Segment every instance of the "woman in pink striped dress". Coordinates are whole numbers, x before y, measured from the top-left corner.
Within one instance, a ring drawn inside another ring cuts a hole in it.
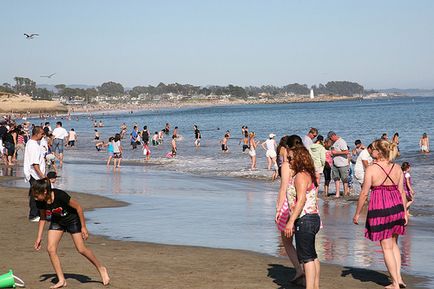
[[[298,146],[303,146],[301,138],[295,134],[287,137],[286,149],[282,150],[284,152],[278,155],[281,157],[281,182],[276,207],[276,213],[275,220],[278,229],[281,233],[282,242],[286,252],[295,270],[295,276],[291,280],[292,283],[304,276],[303,269],[298,260],[297,253],[293,244],[293,237],[286,237],[284,233],[286,225],[290,216],[287,198],[287,191],[295,190],[293,183],[293,172],[290,168],[289,163],[289,159],[292,155],[292,149]]]
[[[392,163],[398,154],[397,145],[384,140],[377,140],[372,143],[372,156],[376,161],[366,169],[363,186],[360,195],[356,212],[353,219],[354,224],[358,224],[359,216],[370,191],[371,191],[368,209],[365,232],[365,237],[373,241],[380,241],[384,256],[385,263],[392,279],[392,284],[386,287],[388,289],[397,289],[406,287],[401,275],[401,257],[400,250],[398,246],[398,235],[405,235],[405,229],[408,219],[406,208],[406,197],[403,187],[403,175],[401,167]]]

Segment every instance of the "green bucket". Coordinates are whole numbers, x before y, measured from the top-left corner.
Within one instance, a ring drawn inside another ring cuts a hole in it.
[[[23,287],[24,287],[24,282],[19,278],[13,275],[13,271],[11,270],[9,270],[9,272],[0,276],[0,288],[15,288],[16,286]],[[16,279],[18,282],[20,283],[16,283]]]

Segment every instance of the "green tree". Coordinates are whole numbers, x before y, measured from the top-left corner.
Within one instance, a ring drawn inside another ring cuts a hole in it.
[[[13,88],[10,84],[5,82],[1,87],[0,85],[0,92],[8,93],[12,93],[14,92]]]
[[[20,77],[16,76],[18,77],[14,77],[14,79],[16,83],[15,87],[15,91],[16,93],[20,93],[27,94],[32,96],[35,91],[36,93],[36,82],[28,78]]]
[[[118,96],[124,94],[124,87],[119,83],[114,82],[110,81],[110,82],[103,83],[102,85],[97,88],[99,93],[108,96]]]
[[[52,100],[52,92],[45,88],[37,88],[33,95],[34,100],[35,99],[48,100]]]
[[[63,90],[67,87],[66,86],[65,84],[58,84],[56,85],[55,86],[55,87],[57,91],[58,94],[61,95],[63,94]]]

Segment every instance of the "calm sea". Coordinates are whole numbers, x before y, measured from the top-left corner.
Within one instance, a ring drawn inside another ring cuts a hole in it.
[[[434,158],[432,154],[422,155],[418,152],[418,142],[423,132],[434,135],[434,97],[418,97],[324,103],[307,103],[264,105],[224,106],[220,107],[158,110],[129,113],[116,113],[94,114],[94,119],[104,121],[105,127],[98,128],[104,140],[118,132],[123,121],[128,125],[128,135],[134,123],[141,127],[147,125],[152,133],[163,129],[167,121],[172,129],[177,126],[182,137],[178,144],[178,155],[174,160],[164,157],[170,149],[170,139],[168,135],[160,147],[151,147],[152,157],[149,162],[144,162],[141,149],[132,150],[127,139],[123,141],[125,162],[120,170],[115,172],[105,167],[106,152],[95,151],[93,120],[87,115],[76,115],[70,120],[62,120],[67,129],[74,128],[79,138],[77,148],[66,150],[66,164],[60,173],[59,186],[65,189],[103,195],[130,202],[130,206],[121,208],[101,209],[88,213],[90,231],[119,239],[225,248],[245,249],[280,256],[284,254],[273,220],[278,183],[269,182],[270,174],[266,169],[265,151],[258,149],[258,171],[249,171],[249,155],[243,154],[239,142],[241,135],[241,126],[247,125],[250,131],[255,131],[258,140],[264,141],[270,133],[276,133],[277,139],[286,134],[305,135],[310,127],[315,127],[325,136],[330,129],[345,139],[351,147],[358,138],[366,145],[386,132],[391,137],[395,132],[399,132],[401,156],[397,162],[407,161],[411,163],[416,199],[411,211],[413,215],[407,234],[400,241],[403,253],[403,267],[406,272],[433,277],[434,255],[432,248],[434,237],[434,195],[430,192],[433,181]],[[351,222],[355,207],[354,201],[328,199],[320,201],[324,226],[318,237],[319,254],[322,261],[349,266],[379,269],[385,269],[379,245],[363,239],[363,225],[355,226]],[[226,130],[230,130],[229,153],[222,154],[219,143]],[[194,148],[193,124],[198,125],[202,133],[202,144],[200,148]],[[32,120],[38,124],[42,120]]]

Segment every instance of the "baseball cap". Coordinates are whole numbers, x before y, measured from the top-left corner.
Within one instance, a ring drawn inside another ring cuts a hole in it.
[[[270,133],[269,136],[269,138],[274,138],[276,135],[272,133]]]
[[[333,131],[329,131],[327,135],[328,140],[329,139],[333,136],[337,134]]]
[[[47,173],[47,178],[50,179],[59,177],[61,176],[58,176],[56,172],[52,171],[51,171]]]

